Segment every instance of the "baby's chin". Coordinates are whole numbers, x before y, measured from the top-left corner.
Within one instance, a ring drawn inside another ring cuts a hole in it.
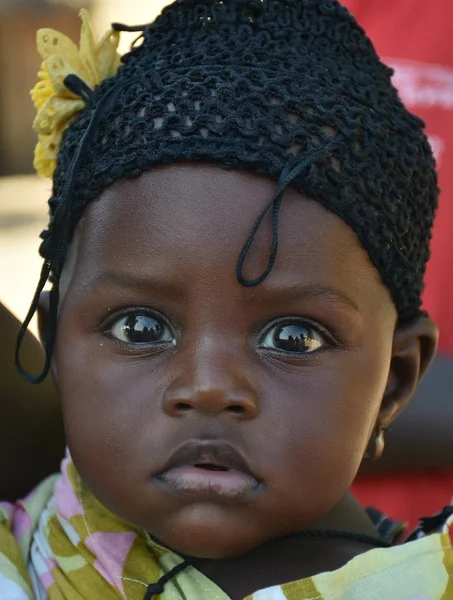
[[[163,526],[148,529],[149,534],[158,543],[182,555],[205,559],[224,559],[233,558],[244,554],[260,546],[275,536],[273,531],[257,520],[254,524],[252,518],[241,518],[236,515],[223,515],[214,507],[200,507],[198,509],[192,506],[193,510],[185,511],[174,518],[162,520]]]
[[[212,505],[200,503],[188,505],[172,514],[166,514],[164,518],[153,520],[146,529],[154,541],[170,549],[179,554],[196,558],[217,560],[234,558],[248,553],[271,541],[307,527],[310,524],[302,520],[300,515],[293,515],[292,519],[285,515],[278,515],[272,516],[250,506],[242,511],[233,509],[227,506]]]
[[[180,555],[201,559],[214,560],[220,560],[231,559],[246,554],[264,544],[268,539],[249,537],[243,533],[237,532],[228,532],[224,529],[220,531],[217,529],[214,534],[209,527],[205,529],[201,527],[191,529],[189,526],[184,531],[172,532],[165,536],[149,534],[154,541]]]

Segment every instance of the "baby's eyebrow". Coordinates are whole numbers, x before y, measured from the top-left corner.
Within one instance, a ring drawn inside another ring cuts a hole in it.
[[[347,294],[341,290],[319,285],[309,285],[305,286],[295,285],[290,286],[262,284],[260,293],[254,294],[249,298],[253,302],[261,301],[268,302],[273,300],[284,301],[303,301],[316,300],[349,306],[360,313],[359,305]],[[128,272],[107,270],[92,278],[84,287],[84,293],[90,294],[103,287],[111,285],[124,288],[131,288],[148,290],[152,288],[172,293],[181,293],[181,288],[178,282],[155,276],[135,274]]]
[[[347,294],[340,290],[323,286],[300,286],[296,285],[290,286],[278,286],[266,287],[266,296],[286,301],[303,301],[314,300],[325,301],[328,303],[332,303],[346,305],[354,309],[355,311],[360,312],[359,305]]]
[[[154,276],[145,276],[140,274],[136,274],[128,272],[107,270],[90,278],[88,282],[84,285],[84,293],[91,294],[105,286],[112,286],[124,288],[131,288],[148,290],[152,288],[158,288],[162,290],[167,290],[172,292],[176,291],[180,291],[180,285],[176,282],[172,282],[165,278]]]

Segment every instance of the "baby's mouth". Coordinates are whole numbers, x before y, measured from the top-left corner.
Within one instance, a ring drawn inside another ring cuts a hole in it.
[[[238,502],[242,501],[258,491],[262,485],[259,481],[251,472],[242,456],[230,445],[225,443],[194,441],[185,444],[172,455],[166,465],[165,469],[156,477],[157,481],[172,493],[193,501],[205,500],[223,502]]]
[[[230,470],[229,469],[225,467],[216,465],[211,463],[205,463],[207,464],[200,463],[202,464],[195,464],[194,467],[210,471],[221,471],[225,472]]]

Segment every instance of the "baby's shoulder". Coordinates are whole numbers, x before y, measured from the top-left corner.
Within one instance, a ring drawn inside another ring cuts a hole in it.
[[[338,570],[320,573],[312,577],[262,590],[245,600],[270,600],[274,598],[296,598],[300,600],[331,600],[335,598],[348,598],[348,600],[400,600],[404,598],[439,600],[453,599],[453,549],[452,545],[453,523],[453,507],[449,506],[433,517],[422,519],[419,528],[404,542],[384,548],[377,548],[358,555]],[[390,520],[385,526],[389,527]]]

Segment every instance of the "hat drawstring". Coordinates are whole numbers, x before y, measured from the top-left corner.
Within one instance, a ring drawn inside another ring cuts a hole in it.
[[[93,112],[88,126],[70,164],[63,190],[59,199],[50,230],[45,232],[41,236],[44,240],[42,245],[44,257],[44,262],[38,284],[28,313],[19,331],[16,343],[15,354],[15,365],[21,376],[31,383],[38,384],[45,380],[50,370],[51,358],[56,336],[58,306],[59,302],[59,281],[66,253],[70,212],[70,197],[75,176],[76,170],[101,120],[109,110],[124,87],[125,83],[115,86],[108,90]],[[27,372],[22,365],[20,355],[22,344],[30,323],[38,308],[40,296],[52,272],[54,276],[49,297],[49,318],[44,343],[45,361],[41,373],[37,375],[33,375]],[[71,75],[66,78],[64,82],[70,90],[79,95],[87,102],[90,100],[92,92],[77,76]]]
[[[296,159],[290,160],[284,168],[278,182],[277,192],[264,208],[257,219],[253,228],[241,251],[237,265],[237,278],[239,283],[246,287],[252,287],[257,286],[268,277],[274,265],[278,253],[279,220],[284,191],[304,170],[316,161],[330,154],[332,150],[338,144],[331,142],[325,147],[312,153],[305,160],[295,163]],[[270,248],[268,263],[265,269],[261,275],[254,279],[246,279],[243,274],[244,264],[250,250],[263,220],[272,207],[272,240]]]
[[[172,579],[191,565],[190,561],[186,560],[179,564],[163,576],[155,583],[149,585],[145,594],[143,600],[152,600],[156,596],[162,594],[164,591],[165,585]]]

